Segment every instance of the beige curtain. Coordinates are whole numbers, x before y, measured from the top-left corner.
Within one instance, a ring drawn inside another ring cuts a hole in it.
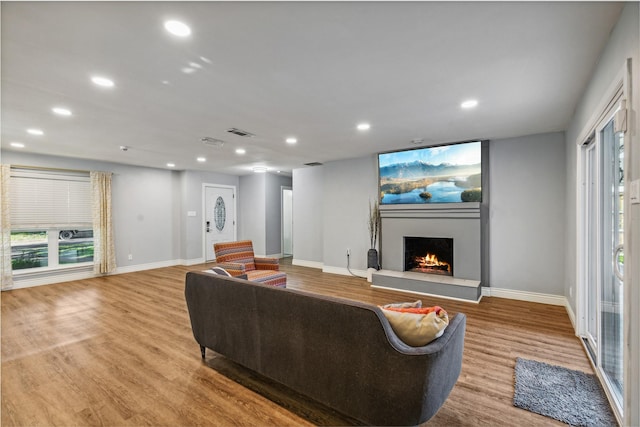
[[[108,172],[92,172],[90,173],[92,189],[92,207],[94,242],[94,272],[97,274],[105,274],[115,271],[116,266],[115,255],[115,248],[113,236],[111,192],[112,173]]]
[[[13,285],[11,255],[11,243],[10,198],[9,192],[10,174],[10,165],[0,165],[0,234],[0,279],[1,289],[10,289]]]

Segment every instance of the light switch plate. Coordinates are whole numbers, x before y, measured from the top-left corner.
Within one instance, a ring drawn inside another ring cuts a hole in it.
[[[188,211],[187,214],[188,217],[193,217],[197,216],[197,215],[196,211]]]
[[[640,179],[636,179],[636,180],[631,181],[629,195],[631,204],[640,204]]]

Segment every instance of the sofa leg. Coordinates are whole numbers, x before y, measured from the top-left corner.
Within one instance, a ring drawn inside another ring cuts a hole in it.
[[[201,356],[204,361],[205,357],[206,347],[204,346],[200,346]]]

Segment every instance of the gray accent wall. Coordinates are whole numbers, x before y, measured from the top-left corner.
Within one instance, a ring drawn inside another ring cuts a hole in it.
[[[490,286],[500,288],[556,295],[564,295],[565,244],[564,240],[566,199],[564,133],[552,133],[491,141],[490,154],[491,173],[490,180]]]
[[[599,104],[623,67],[627,58],[631,58],[632,76],[630,100],[628,123],[632,126],[625,136],[625,155],[628,159],[628,167],[625,173],[630,180],[640,179],[640,149],[638,129],[638,113],[640,109],[640,8],[638,2],[627,2],[624,6],[618,21],[587,85],[566,133],[566,174],[565,178],[567,198],[566,225],[565,239],[566,243],[565,294],[573,311],[576,315],[577,280],[576,275],[577,256],[575,220],[577,216],[576,200],[577,186],[577,154],[580,134],[590,123],[593,114],[597,112]],[[624,425],[640,425],[640,407],[637,403],[640,399],[640,350],[640,299],[640,266],[637,261],[640,257],[640,204],[630,204],[626,216],[630,239],[625,239],[624,257],[632,262],[625,263],[624,332],[626,339],[625,353],[624,406]]]
[[[2,151],[2,161],[6,164],[81,170],[108,171],[113,172],[112,185],[112,194],[114,234],[117,266],[122,267],[176,260],[180,258],[180,224],[178,220],[181,205],[179,189],[181,184],[179,172],[161,169],[145,168],[120,164],[51,156],[46,156],[10,151]],[[134,259],[127,259],[130,253]]]
[[[293,169],[292,177],[293,229],[293,245],[294,261],[302,261],[318,263],[323,263],[324,231],[323,208],[324,166]]]
[[[240,177],[240,186],[238,199],[239,221],[241,225],[239,229],[239,239],[247,239],[252,240],[255,254],[260,256],[271,255],[279,255],[281,251],[281,211],[280,190],[281,186],[292,186],[292,178],[287,176],[268,173],[262,174],[255,173]]]
[[[564,293],[567,297],[572,308],[575,313],[577,251],[576,244],[576,232],[575,219],[577,218],[576,201],[577,184],[576,179],[577,170],[578,138],[599,106],[600,102],[622,68],[627,58],[632,58],[633,75],[637,78],[633,83],[632,108],[636,115],[639,109],[640,89],[640,84],[638,80],[640,65],[639,7],[638,2],[630,2],[625,4],[618,21],[603,52],[600,57],[598,63],[577,107],[566,133],[566,172],[565,176],[566,190],[568,196],[566,218],[567,224],[565,237],[567,246]],[[635,170],[627,171],[633,177],[640,178],[640,150],[629,150],[624,153],[635,157],[631,164],[636,166]],[[640,213],[636,213],[639,222],[640,224]],[[640,232],[637,238],[640,242]],[[636,120],[636,130],[638,124]]]
[[[265,190],[266,198],[265,212],[266,216],[265,220],[266,224],[266,255],[282,255],[282,210],[281,187],[292,187],[292,179],[290,176],[271,174],[266,174]]]
[[[556,295],[563,295],[565,245],[564,240],[566,198],[564,133],[561,132],[489,141],[489,206],[481,205],[482,232],[488,232],[488,254],[490,269],[488,284],[482,276],[483,285],[513,290]],[[369,243],[366,221],[368,213],[368,201],[377,195],[377,162],[374,155],[360,158],[325,163],[322,168],[306,168],[293,170],[294,214],[294,259],[322,262],[325,268],[346,269],[346,247],[351,249],[351,267],[356,270],[366,269],[366,253]],[[540,268],[537,251],[551,258],[544,268]],[[322,255],[318,253],[317,242],[322,242]],[[382,250],[383,268],[388,251]],[[480,237],[476,236],[473,246],[477,245]],[[318,217],[318,209],[322,209],[322,216]],[[472,277],[477,278],[477,270]]]
[[[238,216],[240,224],[238,231],[238,239],[243,240],[247,239],[252,241],[255,254],[261,256],[266,255],[266,246],[265,199],[266,201],[265,188],[266,174],[258,174],[254,173],[240,177],[240,188],[238,192]]]
[[[112,190],[114,233],[117,267],[124,268],[138,265],[177,261],[198,262],[203,258],[202,207],[202,184],[206,183],[235,186],[239,186],[239,177],[211,172],[195,171],[176,171],[62,157],[39,155],[2,150],[2,161],[8,164],[80,170],[109,171],[113,173],[113,185]],[[187,217],[187,211],[196,211],[196,217]],[[130,253],[134,259],[127,259]]]
[[[324,231],[323,246],[323,259],[325,267],[347,268],[346,249],[351,249],[350,268],[357,270],[367,270],[367,252],[370,248],[370,241],[368,229],[369,203],[377,198],[377,160],[375,156],[358,158],[324,163],[323,205],[323,227]],[[294,210],[294,225],[296,220],[295,208]]]
[[[181,238],[180,242],[182,258],[186,260],[197,260],[205,257],[203,252],[204,248],[203,238],[204,222],[203,201],[203,184],[223,185],[236,187],[236,193],[238,192],[239,182],[239,177],[235,176],[203,171],[184,171],[180,173],[181,207],[178,216],[181,229]],[[192,217],[186,216],[189,211],[196,212],[196,216]],[[236,211],[236,218],[238,214]]]

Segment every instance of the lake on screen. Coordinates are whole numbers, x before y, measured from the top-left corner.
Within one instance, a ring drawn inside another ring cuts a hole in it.
[[[461,194],[464,188],[456,186],[454,182],[444,181],[440,181],[425,187],[419,188],[407,193],[397,194],[384,194],[382,201],[383,204],[411,204],[434,203],[442,203],[461,202]],[[425,191],[431,193],[432,197],[428,201],[420,197],[420,193],[425,192]]]

